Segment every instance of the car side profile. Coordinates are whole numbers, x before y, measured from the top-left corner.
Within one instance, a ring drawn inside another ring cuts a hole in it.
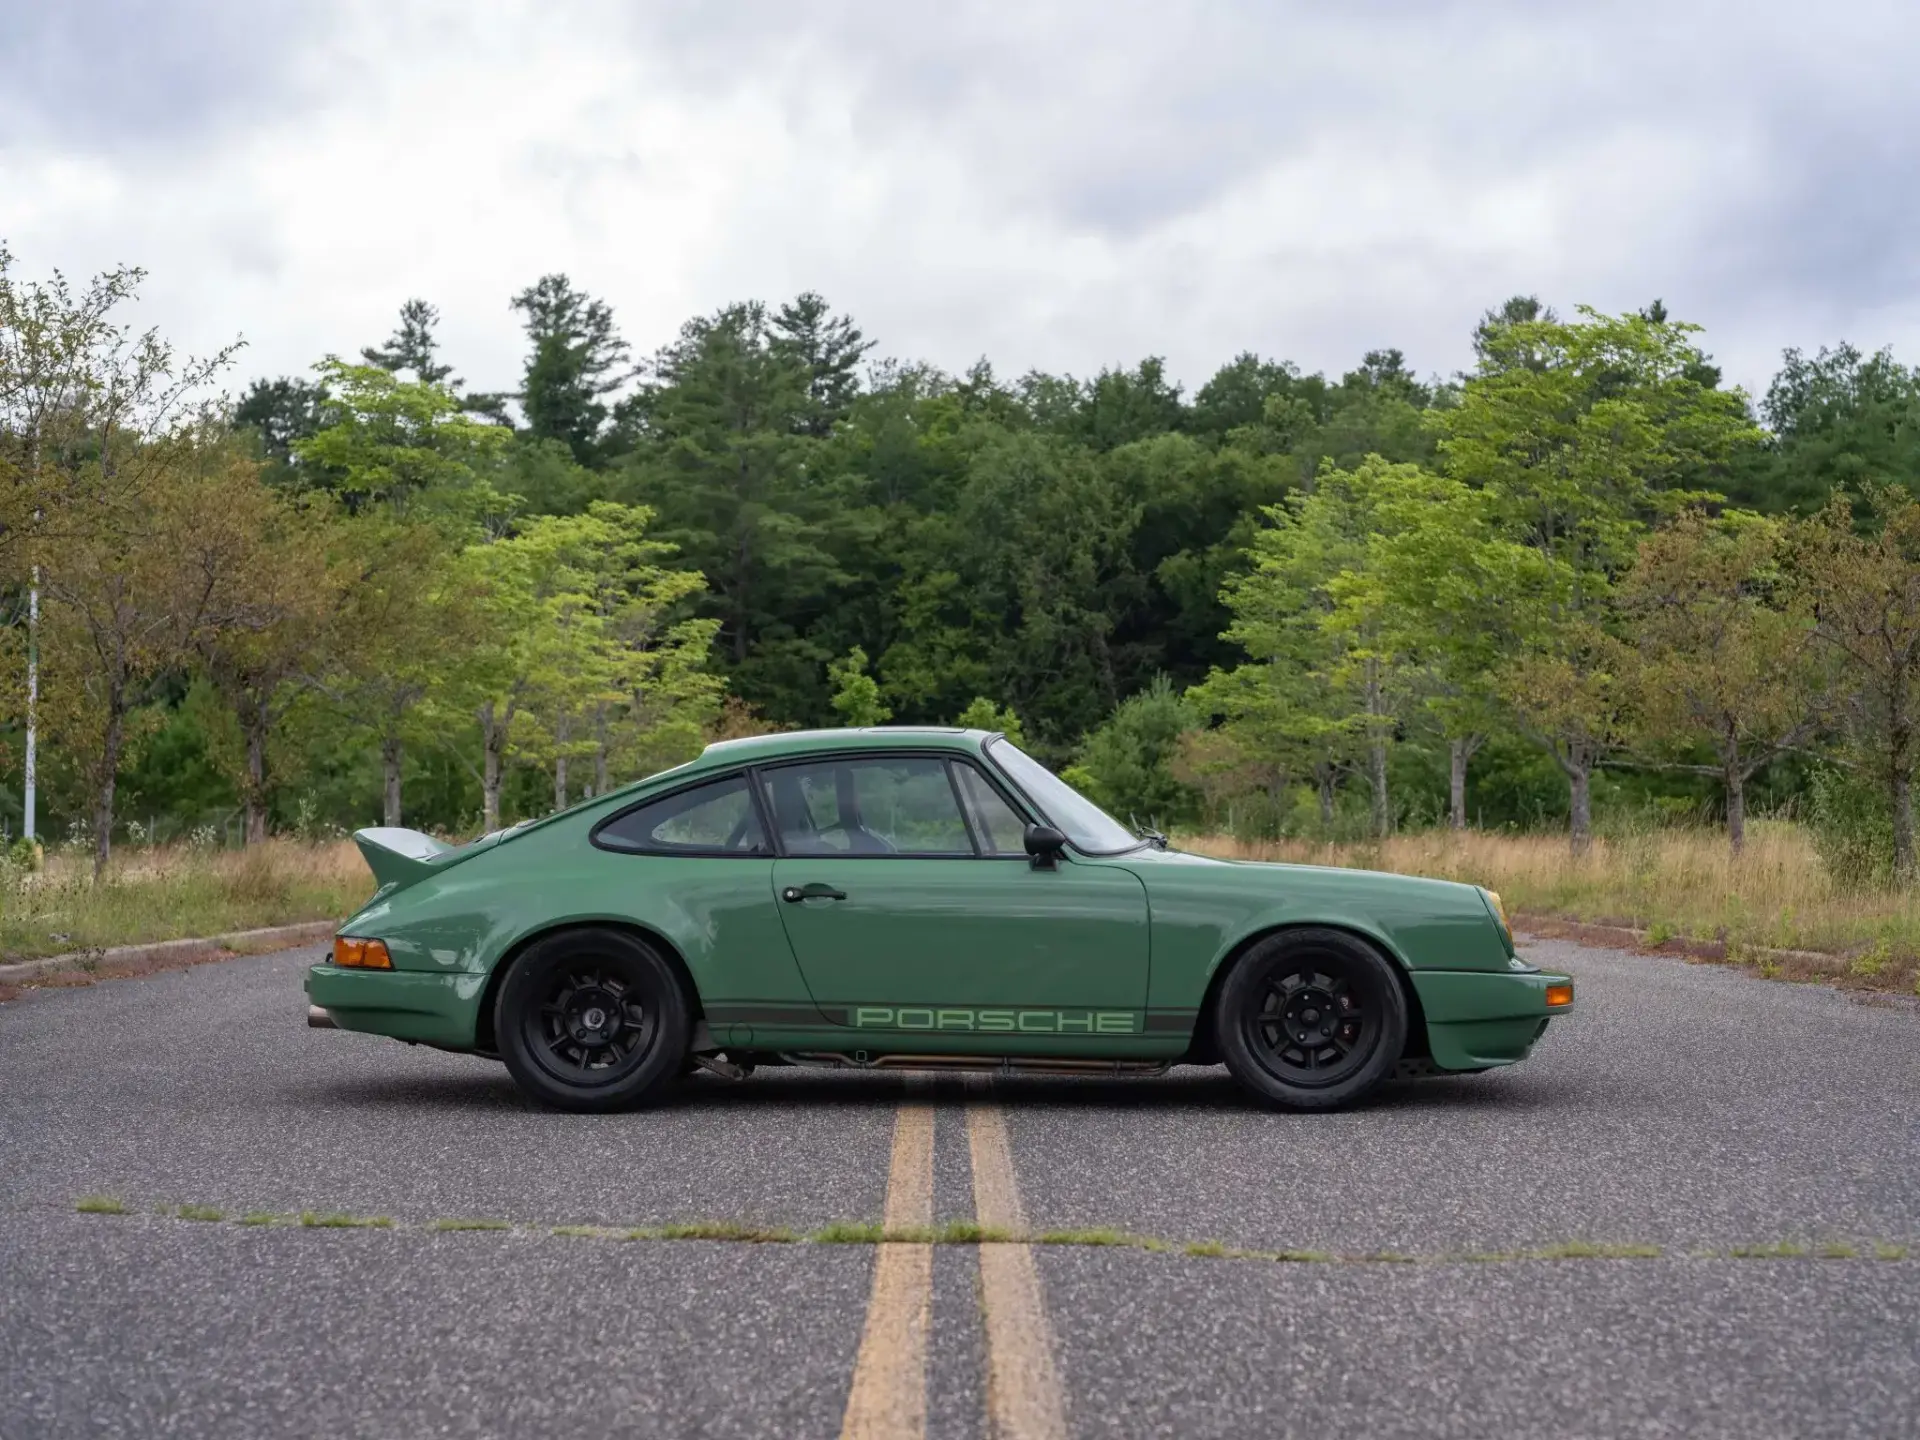
[[[1177,1063],[1224,1064],[1252,1093],[1277,1106],[1323,1110],[1355,1100],[1394,1074],[1467,1073],[1518,1062],[1573,1000],[1572,981],[1519,960],[1496,895],[1472,885],[1341,869],[1212,860],[1136,835],[997,733],[895,727],[768,735],[711,744],[695,761],[552,815],[453,848],[411,830],[371,829],[355,836],[379,887],[338,932],[331,960],[308,971],[309,1023],[501,1058],[528,1097],[556,1108],[593,1111],[636,1105],[695,1067],[738,1078],[760,1065],[994,1068],[1153,1074]]]

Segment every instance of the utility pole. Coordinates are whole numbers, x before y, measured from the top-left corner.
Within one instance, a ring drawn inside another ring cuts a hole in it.
[[[31,842],[35,837],[37,758],[38,638],[39,603],[39,568],[36,564],[32,569],[29,595],[28,664],[24,772],[23,837]]]

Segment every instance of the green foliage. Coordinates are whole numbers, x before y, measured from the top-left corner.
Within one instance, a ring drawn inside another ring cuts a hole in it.
[[[963,728],[1000,732],[1016,746],[1024,746],[1025,738],[1020,719],[1011,707],[1000,707],[987,697],[977,696],[954,720],[954,724]]]
[[[867,673],[868,655],[856,645],[842,658],[831,663],[828,668],[832,690],[831,705],[842,726],[856,728],[884,724],[892,712],[882,701],[878,683]]]
[[[1865,890],[1884,885],[1892,874],[1894,858],[1892,816],[1885,790],[1854,771],[1828,764],[1818,764],[1809,771],[1805,820],[1819,853],[1830,874],[1845,883]]]
[[[528,431],[535,440],[559,441],[584,465],[601,458],[603,435],[611,410],[605,399],[625,382],[629,347],[618,335],[610,306],[577,290],[565,274],[552,273],[517,295],[510,304],[521,313],[530,348],[518,398]]]
[[[312,835],[378,818],[457,831],[528,814],[692,753],[710,734],[796,725],[959,722],[1008,731],[1127,815],[1265,834],[1372,835],[1448,813],[1455,779],[1461,820],[1503,826],[1700,811],[1731,754],[1706,717],[1733,713],[1759,806],[1798,795],[1807,720],[1843,720],[1850,744],[1890,738],[1889,711],[1830,637],[1817,645],[1819,706],[1762,658],[1797,604],[1805,536],[1734,576],[1718,520],[1699,544],[1682,513],[1714,491],[1772,510],[1806,509],[1831,489],[1916,475],[1915,373],[1884,354],[1790,352],[1765,400],[1763,437],[1686,327],[1655,306],[1628,315],[1556,314],[1526,295],[1489,310],[1474,334],[1475,369],[1457,383],[1417,378],[1399,350],[1375,349],[1337,376],[1243,353],[1186,393],[1155,356],[1080,377],[872,361],[871,341],[816,293],[697,316],[636,369],[609,306],[551,273],[510,301],[526,328],[525,370],[515,396],[464,393],[438,343],[435,308],[409,299],[391,335],[302,379],[259,380],[231,415],[242,442],[161,421],[179,383],[206,374],[105,320],[139,275],[115,271],[84,296],[14,283],[0,267],[0,330],[40,336],[0,426],[0,610],[9,715],[18,715],[18,602],[35,508],[22,497],[92,497],[105,517],[131,513],[112,487],[188,457],[249,455],[287,508],[248,510],[305,539],[234,551],[245,599],[215,628],[127,673],[116,772],[122,809],[148,836],[201,827],[236,837],[242,812]],[[74,586],[46,620],[45,730],[78,740],[41,751],[42,828],[88,819],[105,742],[100,675],[85,664]],[[104,465],[43,383],[76,356],[93,404],[139,395],[137,439]],[[162,547],[134,536],[92,568],[111,575],[142,556],[142,600],[180,579]],[[20,725],[0,720],[0,763],[19,765]],[[1869,536],[1887,522],[1868,505],[1848,521]]]
[[[1189,822],[1196,814],[1198,796],[1175,774],[1174,763],[1182,738],[1201,722],[1166,675],[1159,675],[1147,689],[1124,700],[1109,719],[1089,736],[1078,753],[1072,784],[1087,786],[1087,793],[1101,805],[1132,824],[1165,830]]]
[[[482,478],[509,444],[512,435],[505,428],[471,419],[454,393],[436,384],[402,380],[389,370],[330,359],[317,366],[326,393],[320,430],[291,444],[295,478],[303,488],[332,493],[354,514],[382,504],[400,513],[447,514],[467,523],[497,518],[505,504]]]

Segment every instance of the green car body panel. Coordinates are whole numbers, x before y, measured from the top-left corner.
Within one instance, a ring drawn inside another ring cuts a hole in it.
[[[1402,969],[1411,1001],[1408,1051],[1441,1070],[1470,1071],[1522,1060],[1552,1017],[1545,990],[1571,982],[1519,962],[1485,892],[1465,884],[1345,869],[1223,861],[1144,844],[1112,855],[1066,850],[1053,868],[1036,867],[1025,855],[659,854],[601,848],[595,828],[643,803],[698,784],[816,757],[945,757],[976,768],[1026,820],[1048,820],[993,761],[994,736],[978,731],[897,729],[778,734],[712,745],[695,761],[551,816],[451,849],[409,832],[365,831],[358,837],[381,888],[338,932],[385,942],[392,970],[311,967],[306,993],[339,1027],[460,1050],[492,1050],[492,996],[505,965],[531,940],[572,926],[611,925],[642,931],[681,963],[714,1048],[733,1051],[1170,1061],[1206,1052],[1210,1034],[1201,1023],[1216,976],[1253,939],[1294,926],[1334,927],[1364,937]]]

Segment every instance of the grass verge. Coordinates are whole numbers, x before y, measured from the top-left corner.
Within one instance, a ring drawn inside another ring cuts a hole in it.
[[[187,847],[123,850],[96,881],[89,856],[55,852],[39,872],[0,866],[0,963],[345,916],[366,901],[373,889],[372,880],[354,845],[346,841],[314,845],[291,840],[274,840],[239,851],[207,851]],[[78,983],[86,983],[84,961]]]
[[[1242,842],[1225,835],[1183,835],[1182,847],[1224,858],[1368,868],[1463,881],[1499,891],[1509,912],[1533,932],[1617,945],[1626,942],[1702,960],[1745,966],[1767,978],[1816,981],[1853,989],[1912,995],[1920,992],[1920,889],[1861,888],[1830,876],[1804,829],[1787,821],[1756,821],[1750,828],[1746,852],[1735,858],[1719,830],[1678,828],[1595,840],[1588,856],[1574,858],[1563,836],[1433,831],[1394,836],[1384,841],[1342,844],[1301,841]],[[1582,934],[1580,925],[1602,926],[1634,935]]]

